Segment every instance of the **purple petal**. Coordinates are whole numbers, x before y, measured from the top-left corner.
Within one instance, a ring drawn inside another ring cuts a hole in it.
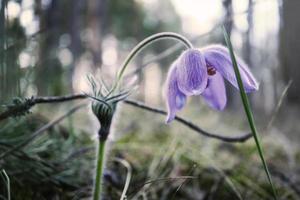
[[[177,68],[176,63],[174,63],[169,70],[168,75],[168,77],[166,83],[166,101],[168,110],[168,114],[166,122],[167,123],[171,122],[175,117],[176,115],[176,111],[182,109],[185,104],[186,100],[186,96],[179,90],[177,82]]]
[[[186,51],[178,58],[177,62],[177,80],[180,91],[186,95],[197,95],[203,92],[206,87],[207,83],[207,69],[204,57],[200,51],[194,49],[190,49]]]
[[[230,55],[228,50],[224,47],[220,45],[213,45],[205,48],[201,49],[205,58],[207,65],[214,67],[217,71],[235,87],[238,89],[239,88],[237,82],[232,64]],[[243,60],[239,58],[236,55],[236,58],[239,69],[245,90],[247,93],[252,92],[258,90],[259,85],[247,66],[243,61]]]
[[[207,87],[201,95],[202,95],[209,106],[217,110],[222,110],[225,108],[227,100],[226,91],[226,90],[223,77],[219,74],[221,73],[215,72],[217,73],[212,76],[209,76],[208,82],[208,86]]]

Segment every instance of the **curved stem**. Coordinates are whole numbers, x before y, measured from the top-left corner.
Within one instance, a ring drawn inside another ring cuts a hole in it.
[[[102,176],[104,161],[105,145],[105,141],[107,140],[103,140],[99,139],[98,153],[97,158],[96,176],[94,187],[94,189],[93,200],[98,200],[100,199],[101,191],[101,184]]]
[[[181,42],[188,48],[193,48],[193,46],[189,40],[181,35],[176,33],[170,32],[161,32],[163,33],[158,33],[151,36],[150,36],[139,43],[129,54],[125,60],[119,72],[118,72],[116,81],[114,85],[110,91],[108,95],[112,93],[118,86],[119,82],[121,79],[128,65],[133,58],[144,48],[155,41],[163,39],[172,39],[177,40]]]

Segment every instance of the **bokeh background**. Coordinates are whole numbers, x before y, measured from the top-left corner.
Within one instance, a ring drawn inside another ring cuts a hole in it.
[[[112,83],[118,70],[131,49],[143,39],[152,34],[164,31],[170,31],[182,34],[192,41],[195,46],[200,48],[210,44],[225,44],[222,31],[223,24],[230,35],[236,54],[245,60],[260,84],[260,89],[249,96],[258,128],[262,138],[266,155],[277,188],[282,199],[300,199],[299,176],[299,163],[300,155],[299,146],[300,60],[300,40],[298,36],[300,29],[300,2],[294,0],[127,0],[1,0],[0,12],[0,95],[1,111],[5,111],[16,97],[24,98],[34,96],[55,96],[86,92],[92,92],[86,75],[92,74],[96,78],[102,78],[108,85]],[[252,138],[243,144],[229,144],[205,137],[175,122],[165,126],[163,116],[143,111],[125,104],[121,104],[115,117],[110,142],[105,180],[105,199],[118,199],[122,191],[127,170],[112,161],[114,157],[119,157],[129,162],[134,170],[128,193],[128,199],[240,199],[271,199],[271,193]],[[96,133],[99,126],[90,109],[86,108],[75,113],[47,131],[16,152],[0,158],[0,169],[5,169],[11,180],[12,199],[76,199],[89,198],[93,180],[94,152]],[[185,48],[174,41],[164,40],[150,45],[131,62],[127,71],[129,75],[136,71],[133,77],[137,79],[138,87],[130,97],[151,106],[165,109],[163,86],[169,66]],[[189,98],[188,104],[178,115],[185,117],[209,132],[232,136],[249,132],[248,126],[238,91],[228,84],[228,107],[222,112],[211,110],[200,97]],[[0,121],[0,154],[30,137],[38,129],[67,111],[79,101],[58,104],[38,105],[27,115]],[[4,180],[0,186],[0,199],[8,199]],[[163,177],[193,176],[194,179],[181,178],[169,180],[159,180]],[[150,183],[140,187],[149,180],[156,180],[154,184]]]

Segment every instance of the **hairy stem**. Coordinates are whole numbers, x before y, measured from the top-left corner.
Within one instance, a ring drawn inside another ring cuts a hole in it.
[[[128,65],[133,58],[143,49],[150,44],[158,40],[165,39],[172,39],[177,40],[181,42],[188,48],[193,48],[193,46],[189,40],[179,34],[171,32],[161,32],[163,33],[158,33],[151,36],[145,39],[138,44],[129,54],[125,60],[120,70],[117,75],[116,81],[114,85],[110,91],[109,94],[111,93],[117,88],[120,81]]]
[[[106,140],[103,140],[99,139],[98,153],[97,158],[96,174],[94,188],[93,200],[99,200],[100,198],[102,185],[101,184],[102,176],[103,172],[103,168],[105,155],[105,146]]]

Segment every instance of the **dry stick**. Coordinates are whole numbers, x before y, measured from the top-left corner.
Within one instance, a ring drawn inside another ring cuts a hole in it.
[[[171,200],[175,199],[176,196],[179,191],[183,186],[185,184],[186,184],[189,179],[184,179],[186,180],[183,180],[181,184],[178,186],[176,190],[172,196],[172,199]]]
[[[220,140],[226,142],[244,142],[248,140],[248,139],[252,137],[252,134],[250,133],[245,134],[241,136],[223,136],[207,132],[198,126],[191,122],[181,117],[176,116],[175,119],[176,121],[201,134],[208,137]],[[87,98],[86,95],[82,94],[77,94],[75,95],[60,96],[46,97],[33,97],[31,98],[32,104],[31,106],[42,103],[56,103],[73,100],[79,99],[83,99]],[[131,100],[124,100],[124,103],[155,113],[163,115],[167,115],[167,112],[161,109],[151,107],[144,104],[143,103]],[[21,111],[17,109],[10,109],[1,114],[0,115],[0,121],[13,115],[17,112]]]
[[[289,89],[293,82],[293,80],[289,80],[288,84],[285,87],[280,97],[275,109],[269,122],[266,128],[266,131],[268,131],[272,125],[275,120],[280,109],[284,100],[287,95],[287,93]]]
[[[78,94],[74,95],[61,96],[45,97],[32,97],[32,98],[28,100],[28,105],[20,106],[16,106],[15,108],[9,109],[0,114],[0,121],[1,121],[16,114],[17,113],[27,110],[28,110],[32,107],[37,104],[48,103],[58,103],[72,100],[81,99],[85,99],[86,97],[86,95],[82,94]],[[29,105],[29,109],[28,107]]]
[[[176,190],[172,196],[171,200],[174,200],[176,196],[179,191],[183,186],[183,185],[187,183],[190,179],[187,179],[183,180],[181,184],[178,186]],[[193,172],[196,167],[196,165],[193,165],[191,171],[190,169],[189,175],[193,173]]]
[[[43,126],[32,134],[28,139],[24,141],[17,145],[5,152],[0,155],[0,159],[2,159],[10,153],[14,151],[22,148],[28,144],[32,141],[38,136],[40,135],[48,129],[52,127],[60,122],[64,119],[72,114],[81,108],[87,105],[86,103],[82,104],[81,104],[74,107],[66,113],[54,120]]]
[[[191,129],[205,136],[213,138],[218,139],[225,142],[244,142],[250,138],[252,137],[252,133],[248,133],[244,135],[240,136],[230,136],[232,137],[218,135],[216,134],[210,133],[202,129],[198,126],[191,122],[181,117],[177,116],[175,118],[176,122],[177,121]],[[124,102],[128,104],[145,110],[163,115],[167,115],[167,112],[163,110],[151,107],[144,104],[140,102],[129,100],[125,100]]]
[[[127,195],[130,196],[135,193],[137,193],[146,185],[154,183],[163,181],[168,182],[166,181],[180,180],[195,179],[199,179],[199,177],[193,176],[180,176],[176,177],[173,177],[159,178],[151,180],[149,180],[145,182],[136,188],[132,192]]]
[[[124,159],[118,158],[114,158],[114,161],[118,162],[124,166],[127,170],[126,180],[125,183],[120,200],[126,200],[127,198],[126,193],[129,187],[130,182],[132,175],[132,168],[130,164]]]
[[[84,94],[76,94],[74,95],[59,96],[47,97],[36,97],[35,96],[34,101],[36,104],[43,103],[57,103],[73,100],[80,99],[84,99],[88,97]]]

